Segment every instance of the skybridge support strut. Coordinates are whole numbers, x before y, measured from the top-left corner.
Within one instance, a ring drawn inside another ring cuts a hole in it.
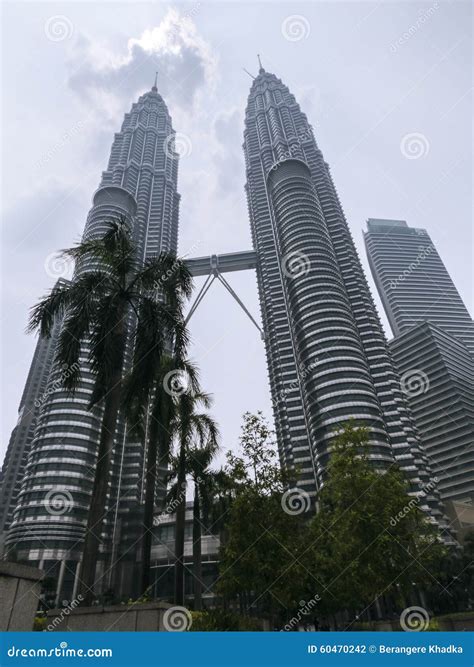
[[[264,338],[264,333],[260,326],[235,291],[221,273],[226,272],[245,270],[256,268],[256,255],[254,251],[245,251],[242,252],[195,258],[184,260],[192,274],[198,276],[207,275],[206,279],[191,307],[187,316],[185,322],[188,323],[209,290],[215,279],[217,278],[239,305],[260,333],[263,340]]]

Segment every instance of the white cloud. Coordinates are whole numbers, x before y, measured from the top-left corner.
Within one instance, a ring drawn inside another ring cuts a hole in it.
[[[155,71],[158,70],[158,88],[164,98],[173,108],[178,107],[189,112],[196,104],[200,91],[207,88],[207,94],[214,89],[217,72],[217,60],[209,44],[199,35],[192,18],[199,8],[199,3],[194,12],[181,13],[171,8],[158,25],[145,30],[140,37],[129,37],[125,53],[119,53],[82,35],[77,39],[71,52],[70,67],[73,71],[69,78],[69,84],[87,104],[101,112],[103,120],[116,123],[123,112],[124,104],[128,104],[139,94],[151,87]]]

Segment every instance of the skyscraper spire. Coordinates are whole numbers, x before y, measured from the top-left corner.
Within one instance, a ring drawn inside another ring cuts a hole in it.
[[[260,74],[265,72],[264,68],[263,67],[261,61],[260,54],[257,54],[259,65],[259,72]]]
[[[72,598],[74,588],[73,571],[77,587],[80,574],[78,569],[85,531],[85,518],[92,493],[91,470],[96,464],[101,424],[101,412],[89,410],[93,372],[88,361],[88,346],[84,344],[85,359],[81,363],[81,379],[73,396],[65,391],[60,379],[63,369],[52,363],[45,389],[40,384],[42,399],[29,457],[38,457],[45,465],[43,478],[26,462],[24,480],[25,490],[33,483],[39,502],[37,511],[31,492],[20,492],[5,541],[8,552],[20,554],[18,560],[44,566],[50,576],[57,577],[57,595],[59,600]],[[165,150],[173,133],[172,122],[164,101],[156,92],[156,86],[141,96],[124,116],[121,130],[115,134],[107,168],[104,172],[86,223],[85,234],[87,238],[99,238],[112,216],[124,216],[132,228],[137,245],[137,257],[142,262],[163,252],[176,254],[177,250],[180,196],[177,191],[177,161]],[[106,514],[101,535],[101,562],[116,562],[123,574],[118,574],[120,581],[127,582],[125,595],[135,595],[138,532],[142,507],[143,480],[139,471],[143,469],[141,439],[130,438],[126,431],[125,418],[121,413],[116,423],[113,453],[114,462],[110,471]],[[59,487],[66,490],[67,522],[62,515],[50,513],[49,490]],[[57,447],[69,454],[65,457],[56,456]],[[34,515],[35,530],[30,532],[31,511]],[[127,338],[127,348],[132,354],[133,346],[131,338]],[[106,575],[101,582],[106,586],[111,585]],[[127,355],[123,372],[129,368]],[[43,554],[52,555],[47,562]],[[70,573],[67,577],[59,574],[66,571]],[[89,271],[88,265],[81,268]]]
[[[157,92],[157,79],[158,73],[156,70],[155,75],[154,85],[153,85],[151,90],[154,92]]]
[[[278,446],[282,469],[302,471],[297,485],[316,501],[318,491],[325,480],[337,426],[354,418],[369,428],[368,444],[374,465],[381,469],[396,461],[410,480],[410,492],[423,499],[419,506],[443,521],[435,488],[423,496],[421,490],[430,480],[429,468],[412,424],[369,288],[327,165],[317,145],[307,119],[287,87],[274,76],[260,76],[252,85],[246,112],[244,146],[247,168],[247,194],[254,247],[257,253],[257,275]],[[295,130],[302,139],[297,145],[293,140]]]

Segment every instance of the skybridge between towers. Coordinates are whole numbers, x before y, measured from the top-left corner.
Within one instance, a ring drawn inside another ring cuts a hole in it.
[[[225,273],[253,269],[257,267],[257,257],[255,251],[251,250],[232,253],[221,254],[219,255],[215,254],[208,256],[186,259],[185,262],[190,271],[193,276],[207,276],[205,281],[194,301],[186,318],[186,323],[188,322],[200,304],[213,283],[217,279],[225,288],[237,302],[261,334],[262,339],[264,339],[264,335],[263,331],[258,323],[222,274]]]

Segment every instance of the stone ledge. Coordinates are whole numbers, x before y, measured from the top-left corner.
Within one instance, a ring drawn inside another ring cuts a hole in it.
[[[8,561],[0,561],[0,576],[9,577],[14,577],[34,581],[42,581],[44,577],[44,571],[33,567]]]
[[[112,605],[108,606],[96,605],[85,607],[77,606],[69,613],[74,616],[88,614],[111,613],[129,611],[145,611],[161,609],[165,610],[171,607],[171,604],[164,602],[155,602],[138,603]],[[59,608],[50,610],[46,613],[48,617],[54,617],[63,614],[63,609]]]
[[[163,623],[164,612],[173,605],[163,602],[149,602],[143,603],[103,606],[77,607],[51,610],[47,612],[48,631],[160,631],[166,630]]]

